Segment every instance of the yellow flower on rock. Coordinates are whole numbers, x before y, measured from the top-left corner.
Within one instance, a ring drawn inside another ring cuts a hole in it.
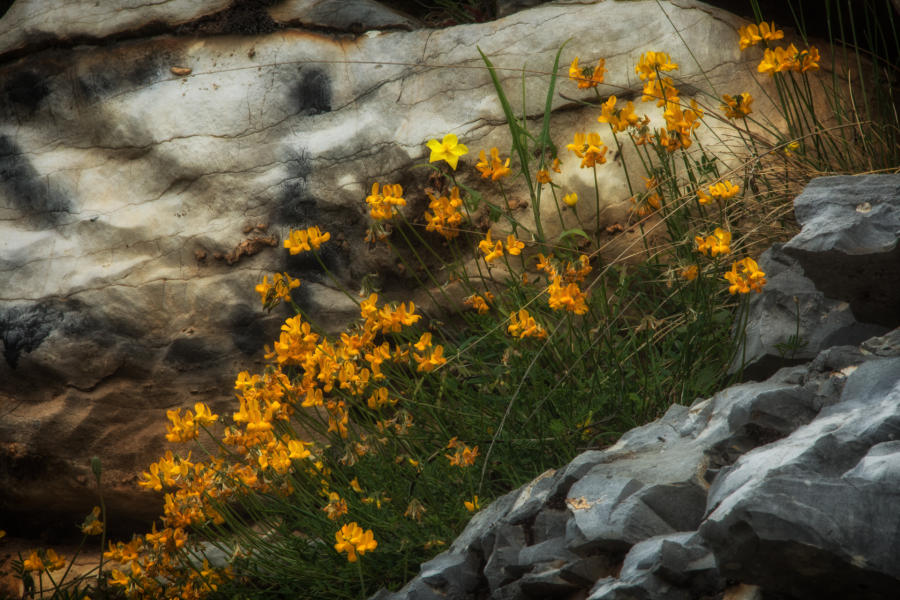
[[[725,273],[723,277],[730,283],[729,289],[729,293],[733,294],[742,293],[748,293],[752,290],[758,293],[762,292],[762,287],[766,284],[765,273],[760,270],[756,261],[748,257],[740,261],[736,261],[732,266],[731,271]]]
[[[742,27],[738,29],[740,50],[744,50],[757,44],[762,41],[775,41],[784,37],[784,32],[776,28],[774,22],[769,23],[763,22],[758,25],[752,24]]]
[[[598,164],[602,164],[606,162],[605,156],[608,150],[597,133],[592,132],[587,134],[580,132],[574,134],[573,142],[567,145],[567,149],[571,150],[575,155],[582,159],[580,168],[593,167]]]
[[[339,553],[346,552],[348,562],[356,562],[358,559],[358,555],[362,555],[366,552],[376,549],[377,543],[371,530],[363,530],[356,522],[352,522],[343,526],[335,535],[336,541],[334,547]]]
[[[639,76],[641,80],[657,79],[657,72],[662,72],[676,70],[680,67],[677,63],[673,63],[667,53],[649,51],[641,55],[638,63],[635,68],[635,71]]]
[[[330,240],[330,233],[326,232],[322,233],[316,225],[305,230],[291,230],[288,237],[284,242],[284,247],[288,249],[291,255],[295,255],[305,251],[318,250],[323,242]]]
[[[574,192],[564,195],[563,200],[566,205],[570,207],[574,207],[578,201],[577,193]]]
[[[603,82],[605,70],[605,59],[601,58],[594,67],[589,66],[585,67],[580,67],[578,63],[579,58],[575,57],[569,68],[569,78],[577,83],[579,89],[585,89],[592,88]]]
[[[428,141],[427,146],[431,151],[429,162],[434,162],[442,160],[446,162],[455,170],[457,166],[459,158],[468,153],[468,148],[464,145],[459,143],[456,135],[451,133],[444,136],[441,142],[435,139]]]

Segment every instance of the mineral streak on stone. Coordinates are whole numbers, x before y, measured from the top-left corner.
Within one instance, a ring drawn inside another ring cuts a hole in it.
[[[737,49],[738,18],[690,0],[668,5],[663,15],[655,1],[549,4],[483,24],[428,31],[373,2],[354,1],[361,9],[350,22],[343,1],[244,2],[171,0],[163,3],[17,0],[0,22],[0,211],[0,326],[5,360],[0,361],[0,509],[7,512],[26,506],[65,506],[75,520],[93,506],[88,461],[94,454],[102,457],[110,507],[115,514],[153,514],[158,499],[137,489],[134,477],[162,452],[166,409],[206,401],[224,415],[230,414],[235,373],[258,367],[263,343],[275,338],[286,311],[265,314],[253,289],[263,274],[286,270],[303,280],[295,298],[321,322],[335,329],[358,313],[358,307],[329,284],[316,260],[293,256],[259,239],[282,239],[291,227],[318,225],[333,233],[321,257],[354,290],[364,276],[393,266],[362,243],[368,219],[363,201],[373,182],[403,184],[413,219],[424,209],[426,182],[410,167],[427,159],[426,141],[453,132],[472,149],[457,172],[462,179],[490,194],[473,167],[479,148],[510,147],[502,111],[476,46],[492,58],[518,112],[521,67],[527,64],[525,112],[536,117],[544,108],[548,68],[565,39],[592,40],[590,44],[565,49],[561,62],[608,57],[605,93],[636,96],[642,87],[632,67],[649,40],[682,63],[683,90],[706,86],[701,67],[717,87],[748,89],[753,63]],[[553,99],[555,142],[564,144],[597,115],[558,95]],[[20,457],[46,457],[53,489],[4,467]],[[593,194],[593,177],[566,159],[557,182],[582,195]],[[618,201],[629,197],[619,168],[612,165],[600,174],[601,196]],[[409,299],[413,278],[396,274],[386,279],[385,296]],[[628,202],[605,208],[603,220],[623,221]],[[590,98],[562,81],[567,97]],[[262,222],[267,232],[244,233]],[[684,52],[681,38],[694,50],[693,59]],[[527,208],[519,215],[528,226]]]

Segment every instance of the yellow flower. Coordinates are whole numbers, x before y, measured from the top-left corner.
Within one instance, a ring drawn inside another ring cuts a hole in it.
[[[330,232],[322,233],[319,229],[317,225],[303,230],[291,230],[288,237],[284,242],[284,247],[289,249],[291,255],[295,255],[305,251],[318,250],[322,243],[330,239]]]
[[[684,268],[679,273],[682,278],[688,281],[692,281],[697,278],[699,269],[697,265],[691,265]]]
[[[560,158],[553,158],[551,165],[551,170],[552,170],[557,173],[561,173],[561,163],[559,159]]]
[[[662,72],[676,70],[679,68],[678,64],[672,63],[668,54],[663,52],[657,52],[649,51],[641,55],[638,63],[635,68],[635,71],[639,76],[641,80],[651,80],[657,78],[657,72]]]
[[[478,495],[474,495],[472,501],[467,501],[469,500],[464,501],[464,506],[469,512],[473,512],[481,508],[480,505]]]
[[[457,167],[459,158],[468,153],[468,148],[464,145],[459,143],[456,135],[449,133],[442,138],[441,142],[435,139],[428,141],[427,146],[431,151],[429,162],[434,162],[442,160],[446,161],[454,171]]]
[[[459,195],[459,188],[455,185],[451,190],[450,198],[443,196],[436,198],[428,191],[430,201],[429,208],[432,212],[425,212],[424,216],[427,223],[426,230],[436,232],[447,239],[451,239],[459,235],[459,225],[465,220],[459,209],[462,205],[462,201]]]
[[[443,347],[440,345],[436,345],[433,349],[430,355],[424,355],[412,354],[418,364],[417,371],[431,372],[436,368],[446,363],[446,358],[443,357]]]
[[[762,39],[768,41],[775,41],[784,37],[784,32],[777,29],[773,21],[771,24],[764,22],[759,24],[759,34]]]
[[[510,158],[506,159],[505,163],[500,160],[498,150],[495,146],[490,149],[491,158],[489,162],[486,157],[484,151],[480,151],[479,157],[479,161],[476,165],[476,169],[480,171],[483,178],[491,178],[492,181],[495,181],[502,177],[507,176],[512,172],[509,168]]]
[[[799,72],[805,72],[811,70],[818,70],[820,57],[817,47],[812,46],[808,50],[800,52],[798,59],[799,64],[795,66],[795,70],[799,67]]]
[[[606,162],[605,156],[608,150],[597,133],[592,132],[587,134],[580,132],[574,134],[573,142],[567,145],[567,149],[571,150],[577,156],[582,159],[580,168],[593,167],[597,164],[602,164]]]
[[[363,490],[360,485],[357,478],[355,477],[350,481],[350,485],[353,490],[358,493],[363,493]]]
[[[85,520],[81,527],[82,532],[88,535],[98,535],[102,533],[104,528],[104,523],[100,520],[101,510],[99,506],[95,506]]]
[[[42,572],[45,568],[44,563],[37,551],[35,549],[25,561],[24,559],[23,566],[24,571],[29,572]]]
[[[726,117],[732,119],[744,118],[752,112],[751,106],[753,99],[749,93],[742,93],[733,97],[727,94],[722,96],[724,103],[720,105]]]
[[[506,239],[506,248],[508,253],[515,256],[520,255],[525,246],[524,243],[519,240],[513,234],[509,234]]]
[[[698,189],[698,200],[700,204],[709,204],[713,199],[721,201],[734,197],[740,190],[739,186],[732,184],[729,179],[724,181],[716,183],[709,186],[709,195]]]
[[[581,315],[588,313],[588,308],[586,302],[586,295],[573,281],[563,285],[561,276],[556,275],[547,289],[549,296],[548,302],[550,307],[555,310],[564,309],[575,314]]]
[[[345,525],[335,534],[336,541],[334,548],[339,552],[346,552],[348,562],[356,562],[358,558],[357,554],[361,556],[366,552],[374,550],[377,546],[377,542],[374,538],[372,530],[363,530],[355,521]]]
[[[447,446],[455,449],[454,454],[445,454],[449,461],[451,466],[458,466],[461,468],[465,468],[473,465],[479,453],[478,446],[471,448],[461,443],[457,442],[454,446]],[[455,441],[455,437],[450,442],[452,443]]]
[[[575,57],[569,68],[569,78],[577,83],[579,89],[585,89],[595,87],[604,80],[605,66],[605,59],[600,58],[595,67],[580,67],[578,64],[579,58]]]
[[[542,339],[547,337],[547,331],[535,321],[535,320],[524,307],[517,312],[512,312],[509,316],[510,324],[507,329],[508,333],[521,339],[528,337],[532,337]]]
[[[482,295],[474,294],[469,296],[464,300],[464,304],[476,310],[480,314],[486,314],[489,310],[489,302],[492,302],[494,298],[493,294],[489,292],[486,292]]]
[[[488,229],[485,239],[479,242],[479,249],[485,256],[485,261],[489,263],[503,256],[503,246],[502,241],[493,242],[491,238],[491,231]]]
[[[577,193],[573,192],[568,194],[564,195],[563,199],[564,203],[570,207],[574,207],[577,203],[578,199]]]
[[[730,283],[729,289],[729,293],[733,294],[742,293],[748,293],[752,290],[758,293],[762,292],[762,287],[766,284],[765,273],[760,270],[758,264],[752,259],[748,257],[740,261],[736,261],[732,266],[731,271],[725,273],[723,277]]]
[[[328,493],[329,501],[322,509],[330,520],[336,520],[348,512],[348,507],[345,501],[335,492]]]
[[[538,183],[543,184],[552,183],[552,180],[548,170],[544,169],[539,169],[536,175],[536,179]]]
[[[730,244],[732,236],[731,232],[725,231],[720,228],[715,228],[713,235],[704,238],[696,235],[695,240],[697,244],[697,250],[706,255],[707,254],[712,257],[722,254],[722,255],[730,253]]]

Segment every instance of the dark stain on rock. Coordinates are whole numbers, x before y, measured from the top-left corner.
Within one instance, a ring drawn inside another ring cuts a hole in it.
[[[296,226],[300,223],[306,223],[314,220],[318,200],[309,192],[308,179],[312,171],[312,163],[308,154],[300,150],[294,157],[286,161],[287,177],[282,187],[280,200],[275,211],[271,218],[273,222],[282,225]]]
[[[266,9],[277,2],[277,0],[236,0],[231,6],[224,10],[180,26],[175,29],[176,35],[216,35],[227,34],[250,35],[261,35],[274,32],[282,27],[271,18]]]
[[[332,96],[331,91],[331,82],[327,73],[319,68],[301,68],[300,82],[296,83],[291,92],[291,99],[297,109],[297,115],[306,116],[319,114],[331,111]]]
[[[264,322],[265,316],[257,309],[246,304],[240,304],[231,311],[228,321],[232,340],[236,347],[244,354],[250,356],[259,352],[266,344],[270,344],[274,338],[273,333],[267,330]]]
[[[92,64],[74,76],[73,89],[75,96],[85,102],[97,101],[117,92],[153,84],[159,81],[171,78],[170,67],[179,63],[180,56],[172,52],[157,49],[135,58],[133,49],[123,48],[112,50],[104,62]]]
[[[22,354],[31,352],[38,348],[62,320],[62,313],[43,302],[30,305],[19,305],[8,307],[0,313],[0,338],[4,346],[3,354],[7,363],[11,368],[15,369]]]
[[[220,355],[216,346],[211,340],[192,337],[177,338],[172,342],[164,358],[165,362],[169,363],[182,370],[190,370],[214,362]]]
[[[24,155],[20,147],[8,136],[0,135],[0,187],[16,209],[23,213],[38,226],[54,226],[62,214],[70,211],[69,202],[61,193],[52,188],[48,179],[39,174]]]
[[[44,99],[49,95],[50,91],[46,78],[34,70],[29,69],[16,72],[4,85],[2,93],[5,99],[17,109],[17,114],[30,116],[37,110]]]

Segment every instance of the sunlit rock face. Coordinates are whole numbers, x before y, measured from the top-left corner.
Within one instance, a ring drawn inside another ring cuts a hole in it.
[[[633,66],[644,50],[668,51],[682,67],[676,74],[686,102],[694,93],[710,109],[719,103],[699,90],[736,93],[750,88],[755,59],[737,50],[737,18],[692,0],[658,4],[654,1],[556,3],[518,12],[493,22],[434,30],[376,2],[356,0],[353,14],[342,1],[243,2],[68,2],[50,10],[39,0],[19,0],[0,21],[0,410],[0,507],[6,513],[83,514],[95,503],[89,457],[103,459],[106,497],[113,514],[143,518],[156,512],[159,499],[136,488],[137,474],[165,450],[165,410],[202,401],[229,415],[234,375],[258,367],[286,312],[265,313],[253,288],[264,274],[286,270],[304,280],[295,298],[324,327],[334,329],[358,311],[312,257],[290,257],[280,244],[291,227],[320,226],[333,234],[320,255],[325,266],[355,293],[365,275],[392,266],[384,248],[372,250],[361,241],[369,223],[364,199],[373,182],[403,184],[409,219],[422,219],[428,170],[412,168],[428,159],[425,142],[453,131],[472,150],[456,171],[462,181],[490,194],[474,168],[478,150],[497,146],[507,155],[510,142],[500,106],[477,48],[492,58],[518,112],[524,65],[527,115],[541,115],[555,53],[571,37],[561,56],[562,71],[577,54],[585,64],[605,56],[608,73],[599,93],[639,100],[641,85]],[[608,131],[594,120],[600,111],[576,103],[596,97],[561,77],[553,103],[555,141],[562,149],[576,131]],[[627,219],[629,193],[620,169],[612,160],[600,170],[601,226]],[[593,197],[593,175],[563,154],[563,170],[554,181],[583,198]],[[416,282],[407,272],[383,278],[385,296],[410,296]],[[576,224],[571,211],[547,230],[549,235]],[[593,222],[595,207],[589,201],[577,207],[583,220]],[[516,216],[528,224],[532,210],[525,205]],[[658,119],[659,110],[650,103],[638,107]],[[546,219],[557,219],[553,204],[544,204]],[[524,199],[524,190],[512,186],[510,194]]]

